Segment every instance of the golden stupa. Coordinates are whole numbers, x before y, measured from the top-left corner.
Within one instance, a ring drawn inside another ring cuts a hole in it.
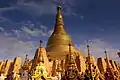
[[[69,49],[68,44],[71,44],[72,47],[71,48],[73,53],[75,53],[75,54],[84,56],[79,50],[75,48],[72,40],[68,34],[66,32],[64,28],[64,23],[61,10],[62,9],[61,5],[58,5],[57,8],[56,21],[53,33],[52,34],[49,38],[48,41],[46,48],[47,54],[49,58],[50,56],[50,59],[61,59],[65,57],[63,56],[67,56],[65,55],[69,54]]]

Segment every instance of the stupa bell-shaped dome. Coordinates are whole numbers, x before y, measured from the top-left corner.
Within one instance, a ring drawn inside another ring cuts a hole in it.
[[[64,23],[62,15],[61,8],[62,8],[61,5],[58,5],[57,8],[56,21],[55,25],[54,30],[51,36],[49,37],[46,49],[48,54],[50,57],[51,58],[59,58],[65,56],[69,53],[69,49],[68,44],[71,44],[72,46],[72,51],[79,53],[79,52],[74,46],[72,40],[68,34],[66,32],[64,28]]]

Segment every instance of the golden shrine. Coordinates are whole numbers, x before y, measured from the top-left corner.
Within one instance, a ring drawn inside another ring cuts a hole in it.
[[[54,31],[50,37],[49,37],[46,49],[47,53],[48,56],[52,59],[59,58],[63,58],[64,59],[67,54],[69,54],[68,48],[68,44],[69,44],[73,45],[71,46],[72,50],[72,52],[73,52],[77,55],[78,54],[82,56],[83,56],[83,52],[82,54],[77,48],[75,48],[72,40],[68,34],[66,32],[64,28],[64,23],[61,10],[62,9],[61,5],[58,5],[57,10],[56,21],[54,29]]]

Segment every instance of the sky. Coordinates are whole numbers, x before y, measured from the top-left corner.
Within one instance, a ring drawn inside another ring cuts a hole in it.
[[[117,55],[118,50],[119,52],[120,46],[120,35],[119,37],[120,31],[120,5],[120,0],[0,0],[0,60],[5,59],[11,59],[17,56],[20,56],[24,57],[27,53],[31,59],[35,55],[35,51],[39,45],[39,40],[43,40],[44,46],[45,48],[48,39],[53,30],[55,22],[56,8],[57,4],[61,3],[62,5],[62,13],[63,15],[65,28],[67,32],[72,38],[75,45],[78,49],[85,54],[87,54],[87,51],[86,44],[90,44],[91,53],[93,56],[98,57],[105,57],[104,52],[106,49],[110,58],[111,59],[120,61],[120,60]]]

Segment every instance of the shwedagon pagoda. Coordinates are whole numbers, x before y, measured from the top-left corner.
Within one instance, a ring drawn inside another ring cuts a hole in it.
[[[0,80],[120,80],[120,66],[118,62],[116,61],[110,60],[107,51],[103,51],[105,55],[105,58],[97,58],[97,59],[93,56],[91,56],[90,51],[90,46],[88,45],[87,44],[86,48],[88,51],[87,56],[86,56],[75,47],[73,42],[69,35],[67,33],[64,28],[64,23],[61,9],[62,9],[61,5],[58,5],[57,8],[56,20],[54,30],[52,34],[49,38],[45,49],[42,45],[43,41],[41,40],[40,39],[40,44],[38,49],[36,50],[34,58],[31,60],[30,61],[27,54],[24,62],[22,65],[22,59],[21,57],[17,57],[13,59],[15,60],[4,60],[0,62]]]

